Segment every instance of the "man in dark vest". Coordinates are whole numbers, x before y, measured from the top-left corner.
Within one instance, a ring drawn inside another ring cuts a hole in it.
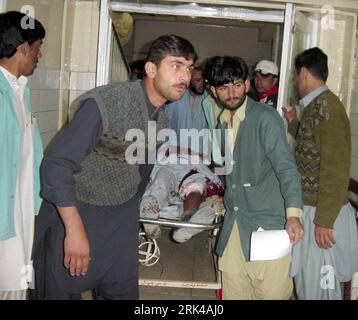
[[[158,37],[152,44],[148,53],[145,66],[146,78],[142,81],[116,83],[96,88],[86,93],[79,99],[77,111],[73,119],[49,147],[42,165],[42,195],[45,200],[36,223],[34,253],[34,261],[36,276],[36,290],[32,296],[37,299],[80,299],[82,292],[93,288],[97,299],[138,299],[138,203],[148,181],[151,165],[147,164],[140,165],[128,163],[126,134],[133,128],[147,134],[150,120],[156,121],[157,130],[169,128],[169,121],[161,108],[166,102],[180,99],[185,92],[190,82],[191,72],[196,55],[193,46],[186,39],[173,35]]]

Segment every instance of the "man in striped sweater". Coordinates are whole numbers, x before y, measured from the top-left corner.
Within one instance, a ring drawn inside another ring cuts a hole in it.
[[[348,201],[348,188],[350,176],[351,142],[350,124],[344,107],[337,97],[330,91],[325,83],[328,77],[328,57],[317,47],[306,50],[298,55],[295,60],[296,80],[297,89],[301,98],[300,103],[303,107],[301,122],[297,120],[296,111],[294,107],[289,110],[283,108],[285,116],[289,123],[289,131],[296,139],[295,157],[302,179],[302,190],[304,207],[303,224],[305,231],[304,240],[294,247],[291,274],[295,279],[297,295],[299,299],[342,299],[341,283],[350,280],[354,272],[358,270],[358,251],[357,230],[354,217],[354,212]]]

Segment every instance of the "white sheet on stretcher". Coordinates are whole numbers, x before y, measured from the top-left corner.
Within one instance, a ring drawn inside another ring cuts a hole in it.
[[[180,209],[180,205],[170,205],[160,210],[160,218],[170,219],[179,220],[180,218],[180,214],[181,210]]]

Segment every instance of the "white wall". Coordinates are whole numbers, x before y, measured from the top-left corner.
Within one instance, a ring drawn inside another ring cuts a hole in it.
[[[44,146],[46,146],[56,133],[58,127],[59,107],[60,85],[61,45],[63,6],[64,2],[62,0],[58,1],[24,0],[12,0],[7,2],[6,10],[20,10],[25,5],[30,5],[34,7],[35,18],[39,20],[44,26],[46,30],[46,36],[42,48],[43,56],[39,63],[38,67],[35,71],[34,75],[29,78],[29,86],[31,90],[31,102],[37,118]]]
[[[43,56],[33,76],[29,77],[29,84],[31,91],[31,100],[34,111],[37,117],[43,143],[45,148],[61,126],[67,122],[68,115],[74,112],[70,108],[72,101],[85,91],[95,86],[95,79],[97,59],[98,28],[99,16],[99,0],[83,1],[71,0],[66,2],[62,0],[51,1],[37,0],[12,0],[7,2],[6,10],[20,10],[25,5],[31,5],[34,9],[35,16],[44,26],[46,30],[46,36],[43,46]]]
[[[328,55],[329,73],[327,84],[331,90],[335,93],[346,107],[349,111],[349,82],[351,69],[350,64],[351,59],[354,54],[354,49],[352,45],[352,32],[354,19],[349,16],[341,16],[336,15],[333,29],[329,29],[321,28],[320,37],[320,48]],[[332,43],[332,39],[334,39],[334,44]]]
[[[69,46],[66,55],[66,62],[69,74],[69,99],[68,103],[69,107],[69,117],[71,118],[75,110],[74,108],[73,101],[84,92],[95,87],[97,60],[98,31],[99,25],[99,1],[76,1],[72,7],[72,15],[70,23],[71,27],[68,32],[71,34],[71,46]]]

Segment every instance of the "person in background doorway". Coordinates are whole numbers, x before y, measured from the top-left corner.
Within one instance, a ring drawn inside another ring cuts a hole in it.
[[[168,104],[166,107],[170,120],[170,127],[176,132],[179,146],[184,148],[188,148],[195,152],[202,153],[208,150],[204,150],[203,145],[204,141],[197,140],[200,145],[194,145],[194,140],[189,138],[188,141],[180,140],[180,131],[184,129],[188,130],[195,129],[199,132],[203,129],[207,129],[208,125],[206,121],[202,105],[203,100],[208,96],[206,89],[206,85],[202,74],[202,70],[199,66],[195,66],[192,72],[192,78],[188,89],[181,99],[177,101]]]
[[[131,62],[129,65],[130,70],[129,75],[129,79],[130,81],[134,81],[138,79],[143,79],[145,75],[145,60],[143,59],[139,60],[136,60]]]
[[[277,108],[278,92],[278,76],[279,74],[277,65],[273,62],[268,60],[261,60],[256,66],[254,70],[254,81],[256,90],[259,96],[259,101],[268,105],[276,109]]]
[[[295,107],[283,108],[284,115],[289,123],[288,128],[290,133],[296,140],[295,156],[298,168],[302,178],[303,204],[304,202],[303,221],[305,232],[304,239],[294,248],[291,275],[294,276],[298,299],[342,299],[341,283],[351,280],[352,274],[358,270],[358,245],[357,228],[353,209],[348,200],[348,189],[350,177],[351,159],[351,138],[350,123],[343,105],[335,94],[328,89],[326,82],[328,75],[328,56],[320,49],[316,47],[303,51],[295,57],[295,78],[297,90],[301,98],[300,103],[303,107],[301,122],[297,119]]]
[[[41,202],[40,193],[40,165],[42,158],[42,144],[40,135],[30,103],[30,93],[27,83],[27,77],[32,75],[42,55],[41,47],[46,31],[39,21],[19,12],[11,11],[0,15],[0,157],[0,300],[25,300],[27,289],[33,285],[33,270],[31,256],[33,241],[35,216],[39,211]],[[29,28],[32,24],[33,28]]]

